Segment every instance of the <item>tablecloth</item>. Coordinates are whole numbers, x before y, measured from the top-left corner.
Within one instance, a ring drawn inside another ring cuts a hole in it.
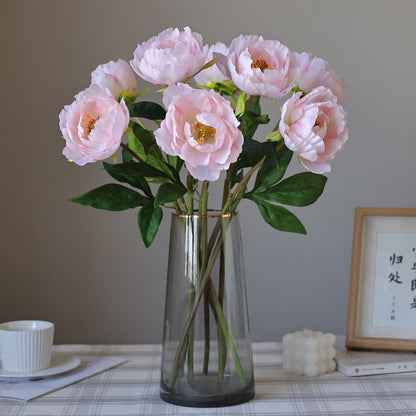
[[[113,355],[124,357],[129,361],[114,368],[26,403],[21,403],[0,398],[0,416],[75,416],[182,415],[278,415],[282,416],[303,415],[336,415],[340,416],[363,415],[416,415],[416,372],[358,377],[349,377],[337,372],[313,378],[284,372],[282,366],[282,351],[280,343],[272,343],[254,343],[253,347],[256,390],[256,399],[244,404],[230,407],[205,409],[177,406],[163,402],[159,397],[159,386],[161,345],[60,345],[55,347],[56,351],[68,352],[75,355]]]

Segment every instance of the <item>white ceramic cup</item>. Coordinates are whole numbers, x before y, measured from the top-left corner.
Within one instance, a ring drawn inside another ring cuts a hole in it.
[[[6,322],[0,324],[0,357],[3,370],[17,372],[32,372],[47,369],[50,365],[52,353],[54,330],[54,324],[46,321],[32,320]]]

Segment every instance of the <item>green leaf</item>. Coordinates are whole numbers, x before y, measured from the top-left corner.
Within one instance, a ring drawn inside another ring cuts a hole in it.
[[[266,200],[294,206],[306,206],[315,202],[323,192],[327,179],[325,176],[316,174],[309,172],[304,172],[292,176],[261,193],[261,198]]]
[[[122,185],[116,184],[107,184],[80,195],[72,198],[71,201],[82,205],[95,207],[94,208],[112,211],[120,211],[139,206],[142,206],[148,203],[148,199],[135,191]]]
[[[179,172],[182,167],[185,161],[177,156],[167,155],[167,159],[169,164],[178,172]]]
[[[154,207],[153,204],[148,204],[142,207],[138,213],[138,224],[141,236],[144,243],[146,247],[149,247],[153,241],[157,232],[163,217],[163,210],[159,207]]]
[[[130,123],[131,130],[128,135],[129,141],[129,147],[136,153],[146,162],[149,156],[151,156],[159,160],[163,160],[162,152],[156,142],[153,132],[144,128],[140,125],[136,123]],[[137,140],[133,140],[134,137]]]
[[[207,83],[207,87],[214,90],[222,95],[234,96],[239,90],[231,80],[226,80],[222,82],[216,82],[210,81]]]
[[[240,182],[243,178],[244,177],[244,173],[242,169],[238,170],[239,169],[232,169],[230,179],[230,185],[232,188],[235,184]]]
[[[239,182],[242,178],[243,172],[240,170],[246,167],[251,167],[257,164],[265,155],[265,142],[259,142],[253,139],[248,138],[245,139],[243,144],[242,151],[239,156],[236,162],[232,165],[231,178],[231,186]]]
[[[105,162],[103,162],[104,169],[115,179],[121,182],[127,183],[132,186],[140,189],[147,195],[151,197],[152,193],[150,188],[146,180],[140,165],[137,163],[132,161],[126,163],[116,164],[112,164]]]
[[[242,92],[239,97],[236,104],[235,109],[235,113],[237,117],[242,115],[244,113],[246,106],[246,100],[247,94],[244,92]]]
[[[125,163],[132,161],[133,157],[133,155],[123,148],[122,151],[122,162]]]
[[[277,205],[275,205],[259,199],[254,200],[257,205],[261,214],[266,222],[274,228],[278,230],[286,232],[290,232],[302,234],[307,234],[306,230],[303,225],[297,217],[285,208]]]
[[[245,139],[249,139],[253,137],[255,132],[260,124],[267,124],[270,120],[267,114],[262,115],[258,115],[250,111],[245,111],[241,117],[241,121],[243,125],[243,129],[242,131]]]
[[[236,170],[247,167],[251,167],[258,163],[266,154],[266,150],[267,144],[266,142],[259,142],[253,139],[245,139],[243,144],[242,151],[233,166]]]
[[[267,149],[266,147],[267,154],[264,162],[258,172],[253,190],[251,191],[257,193],[262,192],[282,179],[294,153],[284,146],[276,153],[276,143],[272,142],[267,142]]]
[[[180,183],[170,184],[172,183],[165,183],[160,186],[155,197],[154,206],[162,205],[166,203],[175,201],[182,196],[187,192],[187,188]]]
[[[142,175],[148,179],[150,178],[155,180],[156,181],[160,181],[164,182],[167,181],[171,181],[171,175],[145,163],[136,163],[137,167],[136,168]]]
[[[273,131],[267,135],[266,134],[266,139],[271,141],[280,142],[283,140],[283,137],[279,130],[274,130],[276,131]]]
[[[136,103],[129,106],[128,109],[129,109],[130,117],[135,117],[144,118],[152,120],[163,120],[166,115],[166,110],[157,103],[144,101],[141,101]]]
[[[249,110],[253,113],[257,115],[259,115],[261,114],[260,101],[261,96],[254,96]]]
[[[128,134],[128,145],[145,163],[166,173],[171,174],[171,171],[164,159],[161,151],[156,142],[153,132],[144,128],[136,123],[131,123],[132,130]]]

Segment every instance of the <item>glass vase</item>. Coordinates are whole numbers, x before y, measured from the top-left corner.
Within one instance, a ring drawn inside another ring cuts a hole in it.
[[[241,234],[238,214],[222,214],[210,211],[207,215],[172,215],[164,324],[160,395],[163,400],[178,405],[197,407],[209,407],[230,406],[246,402],[254,397],[254,381],[251,342],[250,338]]]

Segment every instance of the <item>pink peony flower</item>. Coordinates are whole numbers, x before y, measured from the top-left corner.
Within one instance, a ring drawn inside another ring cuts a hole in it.
[[[217,65],[213,65],[197,74],[194,78],[197,83],[201,85],[206,85],[210,82],[222,82],[225,80],[230,79],[221,72]],[[228,47],[224,44],[220,42],[210,46],[205,63],[207,63],[214,58],[213,53],[219,53],[223,55],[228,55]]]
[[[232,41],[229,49],[229,53],[226,59],[226,70],[230,77],[238,88],[247,93],[253,95],[259,95],[273,99],[277,99],[285,95],[290,91],[296,71],[295,63],[291,58],[291,53],[289,49],[278,41],[268,40],[252,35],[247,36],[241,35]],[[222,59],[219,65],[223,67],[224,59]]]
[[[135,75],[128,63],[120,58],[117,62],[111,61],[105,64],[99,65],[91,74],[91,83],[104,87],[106,87],[110,90],[114,97],[117,101],[121,95],[130,96],[135,96],[137,89],[137,83]]]
[[[293,59],[297,62],[298,70],[294,82],[303,92],[308,93],[318,86],[324,86],[330,89],[338,99],[340,103],[345,97],[344,89],[345,85],[342,79],[330,68],[329,63],[317,57],[314,57],[310,54],[305,52],[301,53],[293,52]]]
[[[135,72],[142,78],[147,81],[156,84],[173,84],[183,80],[193,75],[204,65],[208,49],[208,45],[203,45],[202,35],[191,31],[189,27],[185,27],[182,32],[177,29],[170,28],[166,29],[157,36],[152,37],[151,39],[138,45],[134,53],[134,59],[130,63]]]
[[[298,155],[301,163],[306,169],[319,174],[332,171],[329,161],[333,159],[335,155],[341,151],[348,138],[348,132],[346,126],[346,114],[341,105],[338,104],[335,95],[327,88],[321,85],[302,97],[302,92],[298,92],[285,102],[282,108],[282,115],[279,128],[287,147]]]
[[[114,154],[120,145],[123,133],[126,131],[129,123],[129,112],[123,99],[119,104],[115,99],[109,90],[94,84],[82,91],[75,96],[75,101],[70,105],[65,107],[59,114],[60,128],[66,143],[63,154],[70,160],[81,166],[98,160],[102,160]]]
[[[218,180],[222,170],[229,168],[230,164],[236,161],[242,149],[243,135],[238,128],[239,124],[229,102],[216,92],[212,91],[195,89],[185,84],[171,85],[163,93],[163,103],[167,110],[167,115],[160,128],[155,131],[156,141],[163,151],[170,155],[177,155],[183,159],[190,174],[196,179],[213,181]]]

